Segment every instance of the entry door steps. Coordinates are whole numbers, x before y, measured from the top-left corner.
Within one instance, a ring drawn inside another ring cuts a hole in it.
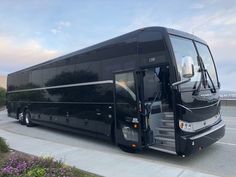
[[[163,138],[175,139],[174,135],[170,135],[160,134],[155,134],[157,135],[153,138],[160,138],[158,137]]]
[[[160,123],[162,127],[167,127],[175,129],[174,128],[174,120],[172,119],[161,119],[160,122],[162,123]]]
[[[172,147],[168,146],[170,147],[162,145],[155,144],[153,145],[148,147],[151,149],[152,149],[160,151],[172,154],[175,154],[176,156],[176,152],[175,147]]]
[[[163,112],[164,116],[160,119],[159,120],[159,124],[158,122],[157,127],[154,128],[155,135],[154,133],[154,144],[149,147],[152,149],[158,150],[160,151],[167,152],[172,154],[176,154],[175,143],[175,137],[174,120],[174,116],[173,112]]]
[[[163,112],[164,116],[164,120],[165,119],[173,120],[174,116],[173,112]]]
[[[157,150],[161,151],[166,152],[173,154],[176,154],[175,145],[175,140],[174,136],[159,135],[154,137],[154,144],[149,148]]]
[[[164,112],[163,114],[165,115],[158,121],[160,122],[158,127],[169,128],[174,129],[174,117],[173,112]]]
[[[161,145],[171,147],[175,147],[175,139],[173,138],[167,137],[163,137],[157,136],[159,137],[154,137],[154,140],[157,145]]]
[[[157,133],[158,131],[157,135],[163,136],[161,135],[166,136],[170,136],[174,137],[175,135],[175,133],[174,128],[170,127],[157,127],[156,130]]]

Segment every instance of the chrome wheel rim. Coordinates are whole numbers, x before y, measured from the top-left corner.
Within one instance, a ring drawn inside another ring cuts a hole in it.
[[[28,113],[26,113],[25,120],[28,125],[29,123],[29,117]]]
[[[19,120],[22,121],[23,119],[23,113],[20,113],[19,116]]]

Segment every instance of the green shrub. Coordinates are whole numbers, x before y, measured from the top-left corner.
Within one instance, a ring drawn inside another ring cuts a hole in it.
[[[0,88],[0,107],[4,106],[5,105],[6,97],[6,89],[5,89],[1,87]]]
[[[31,169],[31,170],[27,172],[26,176],[29,177],[42,177],[46,175],[46,170],[45,169],[41,167],[36,167],[38,168]]]
[[[6,143],[4,139],[0,137],[0,153],[3,152],[5,153],[9,151],[9,147]]]

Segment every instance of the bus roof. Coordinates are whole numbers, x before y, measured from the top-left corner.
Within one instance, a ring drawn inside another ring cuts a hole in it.
[[[99,43],[82,49],[76,51],[62,56],[57,57],[53,59],[46,61],[42,63],[37,64],[26,68],[9,74],[9,75],[14,74],[20,72],[31,70],[48,64],[53,63],[57,61],[66,59],[74,56],[77,55],[89,52],[106,46],[109,45],[114,44],[121,41],[125,39],[129,36],[136,35],[138,35],[138,33],[146,31],[159,31],[163,33],[163,34],[166,33],[176,35],[194,40],[201,42],[206,44],[206,42],[194,35],[188,33],[173,29],[164,27],[153,26],[155,27],[147,27],[136,30],[125,34]]]

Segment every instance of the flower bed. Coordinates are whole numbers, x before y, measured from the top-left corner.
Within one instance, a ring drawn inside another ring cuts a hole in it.
[[[9,148],[5,141],[5,140],[0,137],[0,177],[96,177],[96,175],[85,172],[73,167],[68,166],[64,164],[60,161],[56,161],[49,157],[44,158],[42,157],[36,157],[26,154],[20,152],[12,151],[9,152]]]
[[[64,164],[60,161],[56,161],[49,157],[44,158],[40,157],[35,157],[25,154],[18,152],[14,152],[8,153],[7,159],[5,156],[5,162],[1,165],[0,163],[0,176],[3,177],[78,177],[94,177],[97,176],[80,170],[73,167],[68,166]],[[4,153],[0,153],[0,159],[3,154]]]

